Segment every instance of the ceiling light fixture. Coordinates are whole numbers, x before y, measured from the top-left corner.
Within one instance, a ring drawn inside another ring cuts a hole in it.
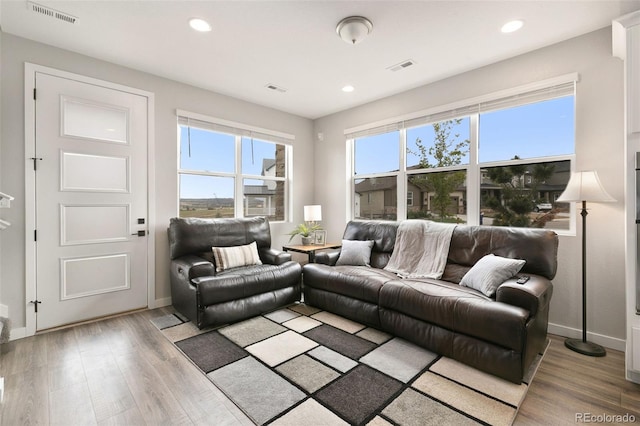
[[[508,22],[502,26],[501,31],[503,33],[511,33],[516,31],[522,28],[524,24],[525,23],[521,20],[514,20]]]
[[[347,85],[342,88],[342,91],[347,93],[352,92],[355,90],[354,86],[350,85]]]
[[[212,28],[210,24],[206,21],[200,18],[190,18],[189,23],[190,27],[195,30],[201,32],[208,32],[212,30]]]
[[[336,28],[336,32],[341,39],[350,44],[354,45],[360,42],[371,33],[373,26],[372,22],[366,18],[359,16],[352,16],[343,19],[338,24]]]

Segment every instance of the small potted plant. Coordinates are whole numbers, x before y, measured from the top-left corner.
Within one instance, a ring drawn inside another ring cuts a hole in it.
[[[300,235],[302,240],[302,245],[308,245],[312,244],[315,231],[322,229],[320,225],[316,223],[301,223],[289,233],[290,237],[289,241],[291,241],[295,235]]]

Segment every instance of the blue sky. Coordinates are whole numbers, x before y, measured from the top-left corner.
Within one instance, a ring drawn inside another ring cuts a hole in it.
[[[202,170],[216,172],[235,173],[235,136],[193,128],[190,129],[190,139],[187,127],[180,127],[180,168],[184,170]],[[189,175],[181,175],[181,198],[233,198],[234,183],[232,178]],[[242,170],[244,174],[261,176],[262,171],[263,159],[275,159],[275,143],[242,137]],[[246,184],[255,184],[256,180],[248,180]]]
[[[479,130],[479,162],[488,162],[512,159],[516,154],[521,158],[529,158],[570,154],[574,153],[574,98],[571,96],[552,100],[481,114]],[[378,173],[399,170],[399,131],[385,134],[366,137],[356,141],[356,174]],[[424,143],[434,140],[433,126],[428,125],[407,130],[407,147],[415,152],[415,141],[418,136]],[[460,134],[459,140],[469,139],[469,119],[465,118],[450,134]],[[416,165],[420,158],[407,153],[407,165]],[[467,155],[462,164],[469,164]]]
[[[512,159],[516,154],[521,158],[529,158],[570,154],[574,153],[574,98],[570,96],[508,109],[481,114],[479,130],[479,159],[481,163]],[[234,136],[191,128],[190,135],[190,157],[188,132],[186,127],[180,127],[180,168],[184,169],[235,173],[235,156]],[[399,131],[356,140],[356,174],[363,174],[393,171],[399,169]],[[233,178],[182,175],[180,185],[182,198],[233,198]],[[275,144],[258,140],[242,137],[242,170],[244,174],[260,175],[262,170],[262,160],[275,158]],[[434,141],[433,127],[429,125],[407,130],[407,145],[410,150],[414,150],[417,136],[425,143]],[[465,118],[451,134],[458,133],[460,140],[469,139],[469,119]],[[419,157],[408,154],[406,163],[410,166],[418,163]],[[468,163],[468,155],[463,163]]]

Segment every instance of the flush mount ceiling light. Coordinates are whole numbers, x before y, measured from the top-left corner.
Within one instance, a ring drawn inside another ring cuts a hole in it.
[[[346,18],[339,22],[336,28],[336,32],[341,39],[350,44],[354,45],[360,42],[371,33],[373,26],[372,22],[366,18],[359,16],[352,16]]]
[[[350,85],[347,85],[342,88],[342,91],[347,93],[352,92],[355,90],[354,86]]]
[[[212,30],[212,28],[210,24],[206,21],[200,18],[190,18],[189,23],[190,27],[195,30],[201,32],[208,32]]]
[[[511,33],[516,31],[523,27],[524,23],[522,20],[514,20],[508,22],[502,26],[501,31],[503,33]]]

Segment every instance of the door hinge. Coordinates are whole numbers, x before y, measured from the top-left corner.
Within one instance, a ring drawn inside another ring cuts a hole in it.
[[[37,241],[37,230],[34,230],[34,241]]]
[[[37,99],[36,94],[36,90],[38,89],[34,88],[33,91],[33,99],[35,100]]]
[[[30,303],[34,304],[34,309],[36,314],[38,311],[38,304],[41,304],[42,302],[38,300],[34,300],[29,302]]]
[[[37,169],[37,161],[42,160],[44,159],[40,157],[30,157],[29,159],[33,161],[33,170],[36,171]]]

